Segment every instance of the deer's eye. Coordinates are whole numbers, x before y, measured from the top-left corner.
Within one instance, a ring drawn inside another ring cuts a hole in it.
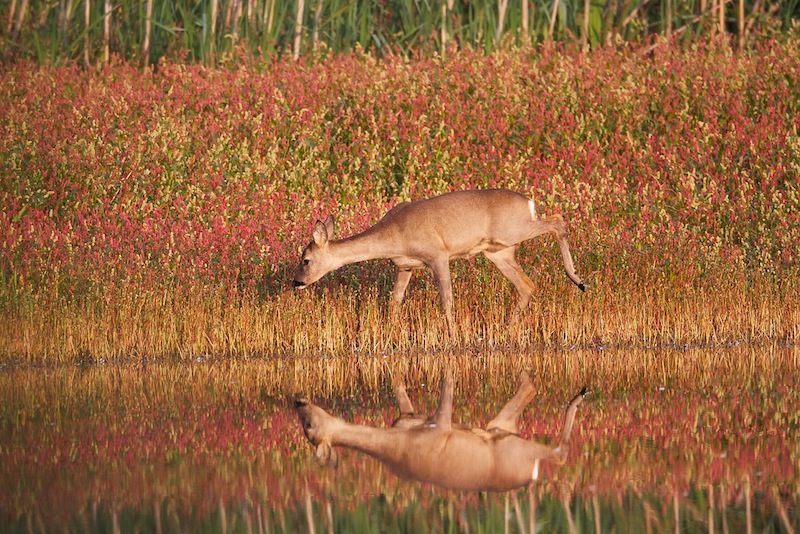
[[[310,262],[311,261],[307,258],[305,258],[302,263],[304,264],[302,265],[308,265]]]

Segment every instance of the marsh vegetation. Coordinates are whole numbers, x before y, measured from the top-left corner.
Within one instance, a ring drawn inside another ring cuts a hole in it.
[[[499,530],[506,522],[525,525],[534,504],[535,520],[556,528],[662,530],[798,529],[798,382],[800,195],[797,178],[800,167],[800,42],[786,37],[735,53],[722,41],[702,41],[684,49],[667,42],[600,49],[587,54],[548,47],[377,59],[364,51],[294,60],[247,58],[216,69],[166,60],[155,73],[122,62],[97,69],[16,62],[0,69],[0,307],[0,521],[18,530],[148,530],[271,530],[371,528],[406,530]],[[456,416],[487,421],[511,394],[523,369],[535,380],[537,409],[523,414],[522,435],[553,436],[560,427],[564,398],[589,383],[567,462],[506,505],[505,496],[452,493],[398,480],[371,460],[347,455],[334,473],[316,467],[291,405],[300,394],[350,420],[379,424],[393,420],[392,377],[401,375],[425,412],[432,411],[444,360],[456,359]],[[502,276],[485,260],[453,262],[454,335],[450,338],[431,276],[418,274],[399,309],[389,306],[394,271],[386,262],[371,262],[342,268],[299,295],[290,290],[291,275],[316,220],[335,214],[342,236],[366,229],[398,202],[460,189],[493,187],[515,189],[534,199],[538,212],[565,216],[575,267],[590,289],[580,294],[563,274],[557,244],[535,241],[521,248],[519,262],[535,283],[530,305],[510,328],[507,320],[517,295]]]

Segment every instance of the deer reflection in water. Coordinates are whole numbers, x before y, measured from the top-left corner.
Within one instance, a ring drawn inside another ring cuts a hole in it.
[[[461,427],[452,423],[454,383],[452,372],[447,372],[444,377],[437,411],[428,419],[416,416],[403,384],[395,386],[395,395],[400,408],[400,416],[391,427],[378,428],[348,423],[304,399],[297,400],[295,404],[306,437],[316,448],[316,455],[322,464],[337,463],[336,446],[350,448],[376,458],[401,478],[433,484],[448,489],[474,491],[505,491],[525,486],[538,477],[539,461],[544,460],[560,465],[565,461],[576,412],[587,392],[585,386],[571,401],[566,411],[563,429],[557,444],[552,446],[521,438],[518,434],[518,416],[533,397],[533,387],[527,373],[522,373],[517,393],[484,429]]]

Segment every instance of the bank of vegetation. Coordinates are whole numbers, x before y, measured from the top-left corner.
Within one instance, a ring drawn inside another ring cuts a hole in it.
[[[800,103],[800,40],[767,40],[754,49],[735,53],[726,42],[711,41],[684,48],[665,41],[641,47],[605,47],[587,54],[540,47],[485,52],[465,50],[444,57],[408,58],[356,52],[299,60],[242,60],[223,68],[167,61],[154,73],[125,62],[89,71],[77,64],[43,67],[28,61],[4,65],[0,73],[0,248],[0,353],[10,361],[79,361],[130,357],[321,353],[434,349],[449,345],[437,293],[429,275],[415,275],[407,301],[396,314],[389,305],[394,270],[388,261],[347,266],[301,294],[290,290],[290,277],[315,220],[334,213],[340,237],[365,229],[397,202],[465,188],[507,187],[532,196],[541,214],[560,213],[567,219],[575,265],[590,287],[583,295],[564,277],[555,241],[544,236],[522,247],[521,262],[538,287],[530,308],[512,328],[505,326],[516,295],[503,277],[483,259],[453,264],[458,345],[531,347],[701,345],[797,341],[800,222],[798,107]]]

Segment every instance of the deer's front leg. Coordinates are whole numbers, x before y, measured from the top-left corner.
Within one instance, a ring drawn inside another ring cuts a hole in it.
[[[409,269],[398,269],[393,290],[393,298],[395,302],[399,304],[403,299],[413,271]]]
[[[449,260],[446,256],[437,259],[428,265],[433,273],[438,287],[447,325],[449,335],[452,339],[455,334],[453,314],[453,300],[451,274],[449,267]]]

